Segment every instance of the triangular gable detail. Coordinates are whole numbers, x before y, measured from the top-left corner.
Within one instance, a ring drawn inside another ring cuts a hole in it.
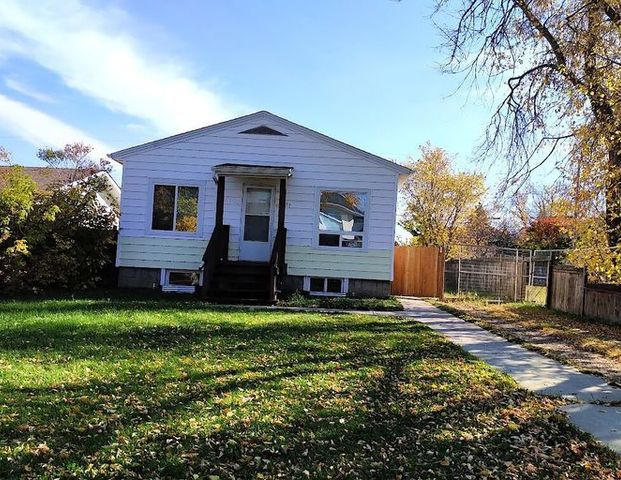
[[[249,122],[260,125],[273,124],[278,128],[282,126],[285,131],[308,135],[342,150],[359,156],[367,160],[390,169],[399,174],[406,174],[411,173],[411,169],[327,136],[318,132],[266,111],[260,111],[216,124],[135,146],[108,154],[111,158],[121,163],[123,159],[134,154],[143,152],[166,145],[170,145],[182,141],[204,135],[234,128],[247,128]]]
[[[286,134],[264,125],[262,125],[257,127],[251,128],[238,133],[243,134],[247,134],[266,135],[287,136]]]

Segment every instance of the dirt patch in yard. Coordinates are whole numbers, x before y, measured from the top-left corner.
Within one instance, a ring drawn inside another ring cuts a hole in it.
[[[613,384],[621,386],[621,327],[617,326],[601,324],[570,315],[550,310],[544,307],[528,304],[488,304],[478,301],[449,301],[437,302],[437,306],[495,333],[565,363],[573,366],[581,371],[600,375]]]

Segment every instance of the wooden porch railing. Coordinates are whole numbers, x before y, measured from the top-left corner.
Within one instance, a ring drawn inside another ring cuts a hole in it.
[[[279,286],[279,282],[286,273],[286,265],[285,261],[287,229],[283,227],[278,227],[273,246],[269,264],[270,266],[270,301],[275,301],[277,296],[277,291]]]
[[[207,295],[212,283],[215,271],[218,265],[228,257],[229,239],[230,225],[217,224],[214,228],[209,242],[204,253],[203,258],[204,265],[203,269],[203,287],[202,291],[203,297]]]

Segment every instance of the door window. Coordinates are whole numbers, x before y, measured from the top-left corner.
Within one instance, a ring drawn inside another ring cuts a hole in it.
[[[255,188],[247,188],[246,193],[246,200],[244,226],[244,241],[269,242],[269,237],[271,202],[271,197],[272,193],[271,189]]]

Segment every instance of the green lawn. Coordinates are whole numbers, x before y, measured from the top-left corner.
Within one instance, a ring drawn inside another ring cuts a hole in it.
[[[308,308],[340,309],[349,310],[394,311],[399,311],[403,310],[403,305],[396,297],[382,298],[332,297],[318,297],[306,296],[296,292],[290,296],[279,301],[277,306]]]
[[[213,310],[193,300],[139,300],[129,298],[110,301],[98,299],[0,302],[0,478],[203,478],[208,479],[279,478],[615,478],[621,466],[615,456],[569,426],[555,411],[556,401],[539,399],[518,390],[511,380],[479,363],[413,320],[382,318],[364,315],[330,315],[281,312],[252,312]]]

